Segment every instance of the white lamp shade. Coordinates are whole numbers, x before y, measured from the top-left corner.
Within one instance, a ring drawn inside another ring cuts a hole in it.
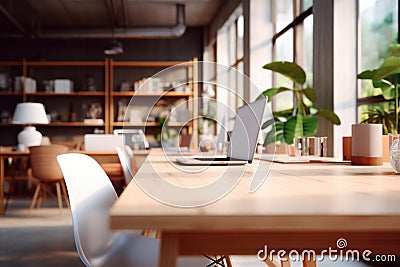
[[[26,103],[18,103],[15,110],[13,118],[13,123],[28,124],[48,124],[49,122],[46,115],[45,109],[43,104],[39,103],[34,103],[28,102]]]

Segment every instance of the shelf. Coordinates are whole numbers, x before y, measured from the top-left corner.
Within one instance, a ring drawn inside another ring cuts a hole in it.
[[[123,126],[132,127],[160,127],[160,123],[156,122],[139,123],[121,122],[113,122],[113,126],[118,127],[125,127]],[[173,123],[171,122],[167,124],[167,126],[174,127],[187,127],[191,126],[191,123],[187,123],[175,122]]]
[[[93,127],[95,126],[100,127],[104,127],[105,125],[104,123],[98,124],[93,123],[75,122],[51,122],[53,123],[45,124],[32,124],[36,127],[56,127],[60,126],[67,127],[71,126],[76,127]],[[0,126],[6,127],[15,126],[23,127],[24,125],[24,124],[4,123],[0,123]]]
[[[180,64],[191,64],[191,62],[189,61],[142,61],[128,62],[124,62],[112,61],[112,66],[117,67],[169,67]]]
[[[79,92],[64,93],[46,92],[27,93],[26,95],[29,96],[69,96],[73,97],[76,96],[105,96],[105,92],[104,91],[100,92],[95,92],[81,91],[77,91]]]
[[[3,96],[22,96],[22,92],[0,92],[0,95]]]
[[[52,123],[40,125],[36,125],[39,126],[46,126],[44,127],[51,126],[49,127],[58,126],[63,126],[67,127],[71,126],[78,127],[92,127],[96,126],[99,127],[103,127],[105,126],[104,123],[99,124],[93,123],[75,122],[52,122]]]
[[[18,67],[22,66],[22,62],[20,61],[2,61],[1,63],[0,61],[0,66],[9,67],[14,67],[12,66]]]
[[[36,62],[28,61],[27,64],[28,67],[48,67],[52,66],[57,67],[81,67],[79,66],[86,67],[96,67],[105,66],[106,63],[103,61],[52,61],[40,62]]]
[[[148,96],[157,97],[155,96],[161,97],[159,96],[168,97],[188,97],[192,96],[192,95],[191,91],[190,93],[170,92],[166,92],[162,94],[158,93],[144,93],[126,92],[112,92],[112,95],[115,96],[125,96],[129,97],[136,96]]]
[[[6,127],[15,126],[22,126],[19,124],[14,124],[10,122],[11,123],[0,123],[0,126]]]

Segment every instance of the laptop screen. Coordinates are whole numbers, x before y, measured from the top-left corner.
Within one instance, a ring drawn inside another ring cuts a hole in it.
[[[251,103],[247,105],[243,106],[238,109],[233,129],[231,134],[229,150],[227,156],[231,158],[236,159],[251,161],[253,160],[255,150],[257,143],[258,136],[265,106],[266,99],[262,98]]]
[[[84,136],[84,140],[85,150],[88,151],[115,151],[115,147],[119,147],[122,148],[123,146],[123,139],[122,135],[102,134],[85,134]]]

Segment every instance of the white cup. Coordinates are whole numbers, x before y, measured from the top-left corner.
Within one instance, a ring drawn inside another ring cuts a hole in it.
[[[382,124],[352,124],[352,150],[351,163],[354,165],[382,165]]]

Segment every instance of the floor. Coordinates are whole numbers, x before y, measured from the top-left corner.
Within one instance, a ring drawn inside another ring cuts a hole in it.
[[[8,209],[6,215],[0,218],[0,267],[35,267],[39,266],[76,267],[80,267],[84,266],[81,262],[75,249],[71,220],[70,210],[64,209],[60,212],[55,201],[45,201],[41,209],[33,210],[30,214],[29,209],[30,199],[12,199]],[[266,265],[259,261],[255,255],[253,256],[233,256],[232,259],[234,267],[265,267]],[[317,266],[328,267],[335,267],[339,266],[352,267],[367,267],[368,265],[357,262],[334,262],[326,258],[323,262],[318,262]],[[293,267],[301,266],[300,262],[292,262]],[[379,266],[390,266],[387,264]],[[389,265],[392,266],[400,266],[398,265]]]
[[[49,201],[44,202],[42,208],[29,212],[30,199],[13,199],[10,203],[5,216],[0,219],[0,266],[15,267],[23,266],[32,267],[41,266],[80,267],[84,266],[81,262],[76,251],[74,243],[72,228],[70,211],[64,208],[61,213],[55,202]]]

